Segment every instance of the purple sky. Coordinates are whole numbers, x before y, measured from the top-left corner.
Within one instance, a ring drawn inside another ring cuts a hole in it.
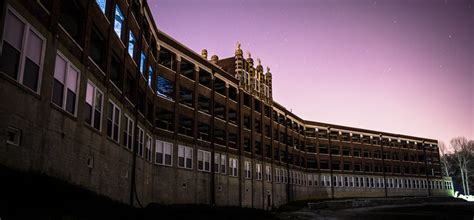
[[[308,0],[148,0],[158,28],[199,53],[205,47],[209,52],[209,57],[215,53],[221,58],[233,56],[237,39],[241,42],[243,51],[250,51],[253,58],[261,58],[263,66],[270,66],[273,77],[273,95],[275,100],[301,117],[310,120],[437,139],[448,143],[452,137],[461,135],[474,140],[474,0],[419,0],[391,1],[375,0],[370,1],[358,0],[339,1],[335,0],[318,1]]]

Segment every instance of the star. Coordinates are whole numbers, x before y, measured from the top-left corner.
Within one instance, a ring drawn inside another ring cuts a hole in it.
[[[452,38],[452,35],[450,34],[447,36],[450,38]]]

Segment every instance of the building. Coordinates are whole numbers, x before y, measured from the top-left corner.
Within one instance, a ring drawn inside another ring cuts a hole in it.
[[[215,54],[209,61],[205,50],[199,55],[157,29],[146,0],[69,0],[6,0],[1,3],[0,118],[0,164],[14,169],[34,171],[58,178],[121,202],[136,205],[153,203],[172,204],[187,203],[250,207],[268,209],[296,200],[370,196],[374,197],[427,195],[440,196],[453,194],[451,180],[441,176],[437,140],[309,121],[299,118],[272,99],[272,75],[269,68],[264,69],[259,60],[256,65],[249,54],[245,59],[238,43],[233,57],[220,60]]]

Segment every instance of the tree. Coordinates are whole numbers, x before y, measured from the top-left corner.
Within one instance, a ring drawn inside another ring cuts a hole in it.
[[[444,176],[448,177],[451,176],[449,171],[451,168],[451,164],[448,157],[449,157],[449,153],[446,146],[444,142],[440,141],[439,144],[439,148],[441,156],[441,164],[443,168],[443,170]]]
[[[464,137],[455,137],[457,138],[453,138],[450,142],[451,146],[454,151],[454,155],[458,166],[460,171],[461,179],[463,190],[466,195],[470,195],[469,188],[469,175],[468,177],[469,171],[469,165],[472,159],[472,151],[471,146],[473,141],[469,141]]]

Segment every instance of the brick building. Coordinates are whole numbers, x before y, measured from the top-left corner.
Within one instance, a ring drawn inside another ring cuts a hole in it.
[[[39,172],[61,179],[124,203],[145,204],[153,203],[172,204],[187,203],[250,207],[268,209],[296,200],[350,197],[365,197],[432,195],[452,195],[452,182],[441,176],[437,140],[303,120],[272,99],[272,75],[269,68],[264,69],[259,59],[256,65],[249,53],[245,59],[239,43],[236,47],[235,56],[219,60],[214,54],[209,61],[205,50],[199,55],[157,29],[146,0],[6,0],[1,3],[0,118],[0,163],[13,169]]]

